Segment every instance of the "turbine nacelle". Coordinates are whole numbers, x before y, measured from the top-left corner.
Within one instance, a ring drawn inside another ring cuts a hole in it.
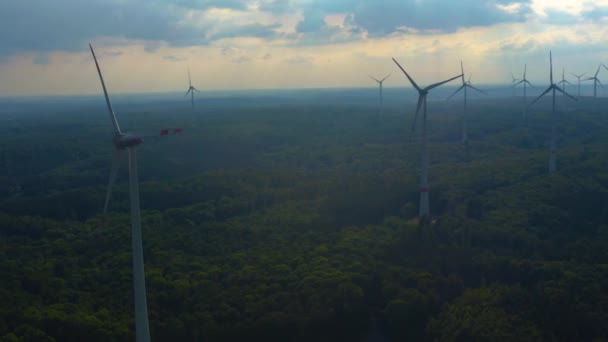
[[[143,143],[144,141],[142,137],[129,133],[119,133],[114,135],[113,142],[116,148],[121,149],[126,149],[130,147],[134,147],[139,145]]]

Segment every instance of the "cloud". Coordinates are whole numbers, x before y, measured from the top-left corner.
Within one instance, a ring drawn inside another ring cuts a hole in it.
[[[584,19],[592,20],[594,21],[598,21],[603,19],[608,16],[608,7],[602,7],[594,6],[594,7],[581,13]]]
[[[0,1],[0,58],[20,52],[71,51],[85,51],[87,43],[93,40],[102,38],[112,45],[126,45],[135,42],[143,43],[147,52],[155,52],[163,43],[172,46],[209,45],[212,40],[240,36],[270,38],[274,36],[277,25],[243,24],[237,21],[209,18],[204,18],[205,14],[219,8],[228,11],[248,11],[250,0],[180,0],[176,1],[158,0],[55,0],[51,1],[29,0]]]
[[[41,54],[35,57],[33,61],[34,64],[41,65],[45,65],[49,64],[50,60],[49,56],[45,53],[46,54]]]
[[[238,26],[228,27],[221,30],[211,35],[209,39],[216,40],[229,38],[244,37],[254,37],[258,38],[267,39],[275,38],[279,36],[279,33],[275,30],[281,25],[277,24],[265,25],[263,24],[255,23],[253,24],[249,24]]]
[[[246,63],[247,63],[251,61],[251,58],[247,56],[240,56],[240,57],[232,59],[231,62],[239,64]]]
[[[513,1],[503,1],[468,0],[454,1],[430,0],[425,1],[407,0],[390,0],[382,1],[360,0],[353,13],[353,23],[367,31],[370,36],[384,36],[397,32],[401,28],[413,28],[423,33],[427,31],[444,33],[456,31],[460,28],[483,26],[489,26],[500,23],[509,22],[522,22],[531,11],[528,1],[517,2]]]
[[[103,51],[101,54],[104,56],[117,57],[123,55],[123,52],[119,51]]]
[[[544,23],[552,24],[557,25],[571,25],[575,24],[579,22],[579,16],[563,11],[551,8],[545,10],[546,16],[543,20]]]
[[[296,27],[296,31],[300,33],[315,32],[320,30],[326,26],[324,19],[324,16],[322,12],[317,10],[311,10],[304,14],[304,19],[298,23]]]
[[[308,57],[296,57],[294,58],[290,58],[283,61],[289,64],[307,64],[312,62],[313,60],[312,58]]]
[[[163,56],[163,59],[169,61],[173,62],[177,62],[186,60],[186,58],[185,57],[170,55],[166,55],[168,56]]]
[[[259,5],[259,10],[265,12],[269,12],[273,14],[284,14],[293,11],[294,7],[290,0],[267,0],[265,1],[261,1]]]

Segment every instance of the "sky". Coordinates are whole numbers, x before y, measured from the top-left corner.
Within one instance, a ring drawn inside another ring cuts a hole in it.
[[[101,90],[88,44],[94,47],[110,93],[131,93],[187,91],[189,67],[193,85],[202,91],[220,90],[350,87],[374,87],[374,82],[368,76],[382,77],[391,73],[385,87],[409,86],[405,77],[390,58],[395,58],[421,86],[460,74],[460,60],[464,61],[465,75],[473,74],[473,84],[511,83],[510,71],[520,78],[526,63],[528,79],[534,84],[548,85],[548,50],[553,52],[555,76],[561,80],[562,68],[566,68],[566,79],[576,81],[570,73],[594,74],[599,63],[608,61],[608,0],[584,1],[538,0],[276,0],[1,0],[0,5],[0,96],[97,94]],[[602,69],[598,78],[608,80],[608,70]]]

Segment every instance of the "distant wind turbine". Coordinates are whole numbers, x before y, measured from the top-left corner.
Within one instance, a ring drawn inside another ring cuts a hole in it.
[[[514,85],[519,81],[520,81],[519,79],[515,78],[514,74],[511,72],[510,74],[512,78],[512,85]],[[516,96],[515,89],[513,86],[512,95],[514,98],[515,94]]]
[[[582,77],[587,73],[585,73],[578,75],[577,75],[573,73],[570,73],[577,78],[578,82],[578,91],[577,96],[579,99],[581,95],[580,94],[581,78]]]
[[[379,80],[375,78],[370,75],[369,77],[375,81],[379,84],[379,114],[382,115],[383,111],[383,92],[382,94],[383,88],[383,83],[386,79],[390,77],[390,74],[389,74],[383,78],[384,79]]]
[[[571,83],[565,79],[565,68],[563,68],[562,71],[562,80],[556,84],[561,85],[562,85],[563,90],[566,91],[566,84],[568,84],[572,85],[572,83]]]
[[[428,172],[428,167],[429,161],[427,141],[427,95],[430,90],[463,76],[462,74],[441,82],[434,83],[424,88],[420,88],[416,83],[394,58],[392,59],[402,71],[419,94],[416,111],[412,128],[412,133],[414,132],[418,115],[422,106],[424,107],[423,111],[422,150],[421,167],[420,186],[419,190],[420,196],[419,217],[422,219],[429,217],[429,195]]]
[[[191,78],[189,69],[188,67],[188,71],[189,87],[187,93],[185,94],[185,98],[190,92],[191,96],[191,103],[192,109],[194,112],[194,91],[199,92],[201,92],[193,86],[191,82]]]
[[[526,116],[527,100],[527,90],[526,86],[529,85],[533,87],[535,87],[526,79],[527,64],[524,65],[523,77],[521,80],[513,85],[514,89],[517,85],[522,84],[523,84],[523,108],[522,113],[524,120]]]
[[[535,103],[541,98],[548,93],[552,91],[552,102],[551,125],[551,140],[550,145],[549,168],[549,172],[553,174],[556,170],[556,147],[557,139],[555,109],[556,99],[555,95],[557,90],[558,91],[576,101],[577,99],[567,93],[554,83],[553,79],[552,64],[552,56],[550,51],[550,84],[548,88],[531,103],[530,103],[529,107]]]
[[[583,80],[586,81],[593,80],[594,82],[594,88],[593,92],[594,94],[593,96],[595,100],[597,97],[597,83],[598,85],[598,82],[603,89],[603,86],[601,82],[598,78],[598,75],[602,64],[599,64],[596,73],[595,72],[594,77],[590,77]]]
[[[467,113],[467,87],[487,95],[487,93],[475,87],[471,84],[471,80],[472,74],[470,76],[468,81],[464,81],[464,74],[463,65],[462,61],[461,61],[462,85],[454,92],[448,97],[448,100],[452,98],[455,95],[462,89],[464,93],[464,103],[462,119],[462,141],[465,145],[468,143],[467,126],[467,121],[466,117]]]

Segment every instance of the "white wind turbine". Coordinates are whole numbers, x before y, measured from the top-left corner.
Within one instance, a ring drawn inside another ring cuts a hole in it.
[[[565,77],[565,68],[563,68],[562,71],[562,80],[556,84],[561,85],[562,85],[563,90],[566,91],[566,84],[573,85],[573,84],[566,80]]]
[[[421,219],[428,218],[430,214],[429,205],[429,194],[428,171],[429,158],[428,154],[427,137],[427,95],[430,90],[460,77],[463,75],[456,76],[444,81],[432,84],[424,88],[420,88],[416,83],[393,57],[393,60],[406,76],[412,85],[418,92],[419,94],[416,111],[412,128],[412,133],[414,132],[419,111],[423,107],[422,152],[421,165],[420,186],[419,190],[420,194],[419,216]]]
[[[604,87],[598,77],[599,72],[602,65],[603,64],[599,64],[596,73],[595,72],[594,77],[590,77],[583,80],[586,81],[593,80],[594,82],[594,87],[593,94],[594,99],[598,98],[597,97],[597,84],[599,83],[602,88]]]
[[[185,95],[185,98],[190,92],[191,96],[191,103],[192,109],[194,112],[194,92],[201,92],[193,86],[191,82],[191,78],[189,68],[188,69],[188,75],[189,83],[189,87]]]
[[[383,111],[383,83],[389,76],[390,78],[390,74],[389,74],[383,78],[384,79],[378,80],[370,75],[368,76],[379,84],[379,114],[382,115]]]
[[[527,64],[524,64],[523,78],[513,85],[513,87],[515,87],[520,84],[523,84],[523,111],[522,113],[523,115],[524,120],[526,116],[527,98],[527,85],[534,87],[527,79],[526,76],[527,68]]]
[[[551,140],[550,145],[549,168],[549,172],[553,174],[556,170],[556,146],[557,140],[556,123],[555,112],[556,96],[555,98],[556,90],[576,101],[577,99],[567,93],[563,90],[557,85],[553,82],[552,61],[552,56],[550,51],[550,84],[548,88],[531,103],[530,103],[529,107],[538,101],[538,100],[551,91],[552,91],[552,101],[551,124]]]
[[[467,121],[466,117],[467,113],[467,88],[470,88],[486,95],[487,93],[475,87],[471,84],[471,80],[472,74],[470,76],[468,81],[464,81],[464,73],[462,61],[461,60],[462,85],[454,92],[448,97],[448,100],[452,98],[455,95],[462,89],[464,93],[464,103],[462,121],[462,141],[465,145],[468,143],[467,126]]]
[[[121,132],[118,122],[114,113],[98,63],[95,54],[91,45],[89,44],[101,82],[114,131],[113,144],[113,154],[111,171],[106,198],[104,211],[107,210],[107,206],[112,191],[112,187],[115,182],[121,156],[126,151],[128,155],[129,171],[130,209],[131,215],[132,237],[132,252],[133,272],[135,315],[135,329],[137,342],[149,342],[150,338],[147,305],[141,227],[139,195],[136,151],[136,147],[143,142],[143,138],[139,136],[128,133]]]
[[[581,78],[582,77],[587,74],[585,73],[578,75],[571,73],[571,74],[577,78],[578,82],[578,86],[577,91],[578,89],[577,96],[579,99],[581,95],[580,94]]]

